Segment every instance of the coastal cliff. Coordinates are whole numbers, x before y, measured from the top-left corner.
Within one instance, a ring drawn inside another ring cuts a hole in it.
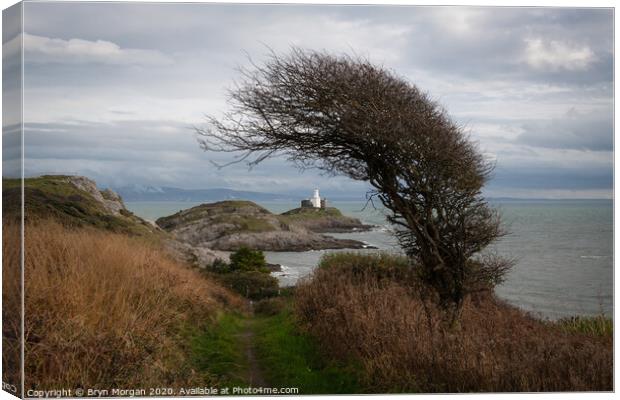
[[[141,237],[161,245],[169,255],[180,261],[203,267],[212,263],[217,259],[228,260],[228,253],[217,251],[202,247],[196,248],[186,243],[182,243],[160,228],[134,214],[126,208],[120,196],[110,189],[99,190],[95,181],[83,176],[59,175],[46,175],[24,179],[25,219],[27,223],[51,219],[66,227],[75,228],[93,228],[111,232]],[[3,179],[3,214],[6,221],[21,217],[21,179]]]

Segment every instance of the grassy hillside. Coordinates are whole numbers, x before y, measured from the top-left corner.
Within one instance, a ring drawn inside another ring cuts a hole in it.
[[[195,271],[171,259],[153,244],[141,239],[90,228],[71,229],[55,222],[41,220],[26,226],[25,283],[26,328],[25,358],[26,388],[53,389],[60,387],[112,388],[171,387],[218,384],[218,377],[197,366],[191,356],[192,331],[206,328],[221,313],[227,310],[242,310],[245,304],[240,298]],[[18,248],[18,224],[4,223],[3,256],[6,263],[11,264],[19,254],[10,249]],[[5,334],[11,336],[10,326],[18,326],[19,310],[6,309]],[[19,271],[4,268],[4,282],[12,282],[11,275]],[[17,302],[8,302],[7,307],[19,307]]]
[[[120,233],[125,233],[133,235],[148,236],[159,233],[155,227],[123,208],[117,213],[111,213],[100,199],[106,199],[110,192],[104,191],[99,193],[100,198],[94,198],[94,194],[76,186],[70,181],[76,177],[59,175],[49,175],[40,177],[24,179],[25,211],[25,219],[31,221],[42,219],[53,219],[64,225],[77,227],[90,226]],[[21,192],[19,179],[3,179],[3,215],[7,218],[19,216],[21,208]]]
[[[329,217],[343,217],[342,213],[338,209],[333,207],[319,208],[313,208],[306,207],[302,208],[296,208],[285,212],[280,215],[291,221],[297,220],[301,220],[322,218]]]
[[[186,264],[173,259],[163,244],[170,243],[168,234],[127,211],[118,195],[110,191],[99,191],[94,182],[86,178],[69,176],[45,176],[25,180],[25,308],[25,357],[26,389],[88,388],[92,389],[208,386],[221,384],[220,377],[203,366],[213,360],[196,361],[192,345],[194,339],[209,330],[222,313],[244,313],[247,307],[246,301]],[[20,358],[20,328],[19,273],[19,217],[21,209],[20,180],[3,179],[3,366],[17,363]],[[4,368],[4,381],[19,382],[19,369]]]
[[[272,231],[278,228],[278,222],[272,218],[272,214],[266,209],[250,201],[238,200],[228,200],[212,203],[204,204],[185,210],[180,211],[172,215],[160,218],[156,221],[157,225],[166,230],[179,226],[188,225],[201,220],[206,220],[215,225],[226,225],[222,234],[228,234],[236,232],[263,232]]]
[[[296,208],[283,213],[278,216],[281,221],[288,224],[304,227],[304,228],[317,233],[342,232],[360,231],[372,229],[373,226],[364,224],[359,220],[355,218],[345,216],[336,208],[330,206],[325,208]]]

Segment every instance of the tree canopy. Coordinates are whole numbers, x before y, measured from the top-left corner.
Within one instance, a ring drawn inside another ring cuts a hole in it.
[[[241,152],[234,162],[246,162],[252,166],[278,153],[302,168],[316,167],[331,174],[341,174],[355,180],[366,181],[374,188],[368,198],[377,198],[389,211],[388,219],[396,228],[399,241],[422,280],[442,306],[458,309],[467,293],[491,287],[500,281],[511,264],[503,259],[477,256],[481,251],[502,234],[499,215],[486,202],[480,191],[494,169],[463,130],[451,120],[443,108],[417,87],[388,70],[362,59],[319,52],[294,49],[284,56],[273,53],[265,63],[241,70],[241,79],[229,93],[229,110],[220,118],[208,117],[208,128],[198,130],[202,146],[206,151]]]

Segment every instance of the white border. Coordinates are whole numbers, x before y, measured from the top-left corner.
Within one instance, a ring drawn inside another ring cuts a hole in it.
[[[615,2],[610,0],[592,0],[588,1],[564,0],[517,1],[513,0],[476,0],[472,1],[460,0],[443,1],[431,0],[420,1],[404,0],[375,1],[369,0],[343,0],[333,1],[325,0],[303,1],[296,0],[282,1],[249,0],[241,1],[230,0],[214,1],[193,1],[173,0],[163,1],[133,0],[133,2],[160,3],[222,3],[245,4],[279,4],[356,5],[447,6],[541,7],[557,7],[592,8],[596,7],[615,8]],[[483,396],[492,399],[511,399],[534,396],[549,399],[576,399],[585,397],[594,399],[613,398],[614,393],[569,393],[535,394],[517,393],[515,394],[468,394],[458,395],[459,399],[469,399]],[[615,150],[615,101],[616,85],[615,76],[619,69],[614,58],[614,195],[615,191],[617,158]],[[619,200],[614,196],[614,268],[616,250],[620,248],[620,239],[615,235],[616,229],[620,221],[615,212]],[[396,398],[434,398],[447,398],[454,395],[392,395]],[[614,320],[617,320],[616,288],[615,279],[616,274],[614,269]],[[3,9],[8,8],[18,2],[11,0],[0,0]],[[617,332],[614,332],[614,361],[618,361],[618,348],[615,344],[618,337]],[[0,400],[16,398],[6,392],[0,391]],[[614,15],[614,54],[616,53],[617,35]],[[281,396],[288,399],[315,397],[317,396]],[[24,144],[22,134],[22,178],[23,180]],[[22,44],[22,89],[24,84],[23,65],[23,41]],[[24,97],[22,92],[22,132],[23,130]],[[614,388],[618,387],[618,375],[614,374]],[[319,396],[325,399],[335,399],[343,396]],[[57,2],[89,2],[78,0],[63,0]],[[91,1],[99,3],[114,3],[123,1]],[[22,277],[22,314],[23,312],[23,275]],[[358,398],[369,397],[365,396],[345,396],[349,398]],[[34,0],[25,0],[24,3],[41,2]],[[23,372],[23,346],[22,348],[22,374]],[[242,399],[249,399],[252,397],[238,397]],[[22,27],[24,8],[22,8]],[[22,317],[22,335],[24,334]],[[617,371],[614,362],[614,373]],[[22,241],[23,239],[23,224],[22,226]],[[23,206],[23,192],[22,194],[22,208]],[[383,395],[371,397],[385,397]],[[0,108],[2,101],[0,95]],[[178,399],[176,398],[163,398],[167,399]]]

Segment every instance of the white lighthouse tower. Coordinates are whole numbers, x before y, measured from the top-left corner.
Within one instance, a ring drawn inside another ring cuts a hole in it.
[[[314,208],[321,208],[321,199],[319,194],[319,190],[317,187],[315,190],[314,188],[314,193],[312,198],[310,200]]]

